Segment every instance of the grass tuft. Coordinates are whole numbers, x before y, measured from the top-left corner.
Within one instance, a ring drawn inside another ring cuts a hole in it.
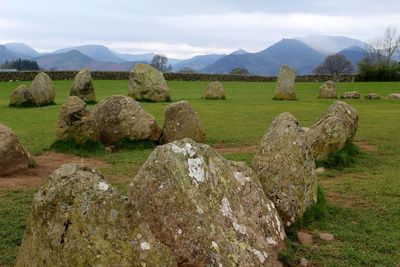
[[[145,140],[138,141],[136,140],[131,140],[128,138],[124,138],[112,144],[117,150],[125,149],[134,150],[139,150],[152,149],[156,147],[157,145],[156,143],[151,141]]]
[[[339,170],[350,166],[355,163],[356,159],[357,156],[361,154],[361,151],[356,145],[352,144],[347,144],[343,149],[336,153],[329,155],[328,159],[324,161],[316,161],[316,167],[321,167],[333,169],[339,169]]]
[[[100,143],[98,142],[88,141],[84,144],[79,144],[74,141],[56,141],[51,145],[50,149],[57,152],[64,153],[68,153],[77,155],[85,157],[89,157],[95,155],[99,155],[103,153],[104,153],[104,146]]]

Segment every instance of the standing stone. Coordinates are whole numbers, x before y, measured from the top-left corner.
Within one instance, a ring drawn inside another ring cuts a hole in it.
[[[358,115],[355,109],[350,105],[341,101],[335,101],[322,116],[307,132],[307,138],[313,150],[313,155],[315,160],[324,160],[328,159],[329,155],[340,151],[346,144],[351,143],[356,133],[358,125]]]
[[[190,139],[183,139],[156,148],[131,182],[129,189],[129,197],[135,208],[139,210],[143,220],[148,223],[153,234],[164,244],[171,248],[178,257],[181,264],[187,266],[281,266],[277,258],[277,251],[284,246],[285,233],[280,219],[273,203],[265,196],[260,183],[254,172],[243,163],[227,161],[208,145],[198,144]]]
[[[315,171],[315,165],[311,148],[307,140],[305,132],[299,125],[297,119],[287,112],[285,112],[276,117],[264,136],[253,162],[253,168],[259,177],[264,190],[268,198],[273,201],[285,225],[288,226],[302,218],[305,211],[317,201],[317,183]]]
[[[176,140],[180,140],[186,138],[190,138],[195,141],[201,143],[205,143],[205,134],[204,129],[198,115],[192,108],[187,101],[179,101],[181,102],[174,103],[167,106],[164,113],[163,141],[168,143]]]
[[[337,99],[336,85],[334,81],[327,81],[327,82],[323,84],[320,88],[319,94],[319,98],[336,99]]]
[[[95,121],[90,115],[89,109],[86,104],[83,100],[76,96],[70,96],[62,106],[60,112],[58,127],[57,132],[57,140],[64,141],[73,141],[79,144],[84,144],[90,141],[93,142],[100,142],[100,137],[99,130]]]
[[[95,95],[92,78],[91,74],[89,70],[90,69],[85,68],[80,71],[79,72],[75,77],[70,93],[71,96],[77,96],[86,102],[95,102],[96,100]]]
[[[339,98],[344,99],[360,99],[360,93],[359,93],[356,91],[353,91],[345,93]]]
[[[296,94],[294,90],[294,84],[296,76],[296,70],[291,68],[286,65],[283,65],[280,70],[279,77],[278,75],[277,85],[276,87],[274,100],[296,100]]]
[[[381,99],[381,96],[379,94],[375,93],[371,93],[367,95],[366,94],[365,99]]]
[[[388,99],[392,99],[392,100],[396,99],[400,99],[400,93],[393,93],[389,95],[388,98]]]
[[[95,105],[92,111],[92,115],[99,128],[101,141],[105,144],[115,143],[125,138],[135,141],[136,140],[143,140],[158,141],[161,135],[161,130],[157,125],[155,118],[150,114],[143,110],[137,101],[127,96],[116,95],[107,98]]]
[[[17,137],[11,129],[1,124],[0,125],[0,175],[8,174],[9,173],[20,169],[25,168],[31,163],[31,159],[29,154],[24,148],[19,141]]]
[[[35,195],[23,240],[17,259],[16,266],[139,266],[177,266],[175,259],[170,249],[158,242],[151,233],[147,225],[139,221],[136,213],[130,208],[127,199],[121,196],[117,190],[103,179],[102,175],[95,171],[78,165],[71,164],[62,166],[50,176],[46,185]]]
[[[202,98],[205,99],[222,100],[226,99],[226,96],[223,85],[219,82],[218,81],[214,81],[210,83],[209,83],[204,93]]]
[[[137,64],[132,70],[130,74],[129,81],[129,96],[133,98],[138,101],[161,102],[165,102],[170,101],[170,96],[166,81],[162,73],[148,64]]]
[[[53,82],[47,74],[43,72],[42,72],[38,74],[37,74],[30,86],[32,95],[36,106],[42,106],[54,104],[55,95],[55,91],[53,86]]]
[[[30,106],[35,104],[34,100],[29,87],[24,84],[19,86],[14,90],[13,91],[11,95],[10,106]]]

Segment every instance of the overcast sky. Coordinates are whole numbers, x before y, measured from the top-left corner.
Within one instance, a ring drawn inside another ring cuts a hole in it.
[[[187,58],[197,54],[214,53],[228,53],[241,48],[253,52],[259,51],[284,38],[313,34],[340,35],[368,41],[381,35],[387,26],[400,26],[400,0],[235,0],[106,0],[70,0],[66,1],[54,0],[0,0],[0,44],[11,42],[23,42],[40,51],[50,51],[69,46],[88,44],[102,44],[120,52],[136,53],[151,52],[161,53],[173,58]]]

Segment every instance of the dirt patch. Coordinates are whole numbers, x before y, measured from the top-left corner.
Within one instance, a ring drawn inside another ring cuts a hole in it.
[[[333,203],[339,206],[348,208],[361,207],[366,207],[369,205],[360,199],[347,195],[342,194],[326,190],[326,199],[327,199],[329,203]]]
[[[368,152],[377,152],[378,150],[379,149],[375,146],[368,143],[367,141],[363,140],[355,140],[354,143],[356,145],[363,151]]]
[[[68,154],[65,154],[53,152],[48,152],[39,156],[33,157],[34,160],[37,164],[37,166],[33,168],[28,168],[22,169],[7,175],[0,177],[0,188],[13,188],[24,187],[37,186],[43,184],[47,177],[63,164],[76,163],[84,165],[93,168],[106,167],[110,165],[103,161],[95,158],[85,158]]]
[[[219,153],[224,154],[247,153],[256,153],[258,149],[258,146],[252,146],[234,147],[224,147],[216,145],[212,147]]]

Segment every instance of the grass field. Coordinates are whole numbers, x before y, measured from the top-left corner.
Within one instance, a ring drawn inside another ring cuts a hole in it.
[[[318,242],[319,252],[314,254],[310,249],[293,245],[291,258],[305,257],[316,266],[399,266],[400,260],[400,101],[360,99],[346,101],[358,109],[360,120],[356,140],[364,150],[352,166],[339,170],[330,170],[318,178],[328,200],[328,215],[322,220],[305,225],[309,233],[329,232],[335,235],[335,241],[328,243]],[[319,83],[303,83],[295,84],[299,101],[272,101],[275,83],[252,83],[224,82],[228,100],[222,101],[202,100],[200,98],[207,82],[184,82],[172,81],[168,83],[173,101],[186,99],[199,114],[206,130],[208,144],[225,147],[243,147],[257,145],[269,124],[275,116],[284,111],[288,111],[298,118],[302,126],[311,126],[333,101],[317,99]],[[55,138],[59,107],[69,94],[72,81],[55,81],[57,105],[39,108],[30,108],[20,109],[8,107],[10,92],[21,82],[0,82],[0,122],[12,128],[18,135],[21,141],[32,154],[38,155],[49,149]],[[20,244],[33,195],[38,188],[0,189],[0,265],[13,265]],[[113,165],[100,170],[108,177],[119,177],[111,181],[125,193],[129,178],[134,176],[138,169],[151,152],[151,148],[125,150],[112,154],[100,152],[93,155]],[[357,89],[363,95],[374,91],[386,97],[389,93],[400,92],[400,83],[339,83],[338,93]],[[127,81],[94,81],[96,95],[99,101],[112,94],[127,94]],[[163,113],[166,103],[142,103],[143,108],[155,116],[159,125],[163,126]],[[250,164],[254,155],[248,152],[225,154],[228,159],[245,161]]]

